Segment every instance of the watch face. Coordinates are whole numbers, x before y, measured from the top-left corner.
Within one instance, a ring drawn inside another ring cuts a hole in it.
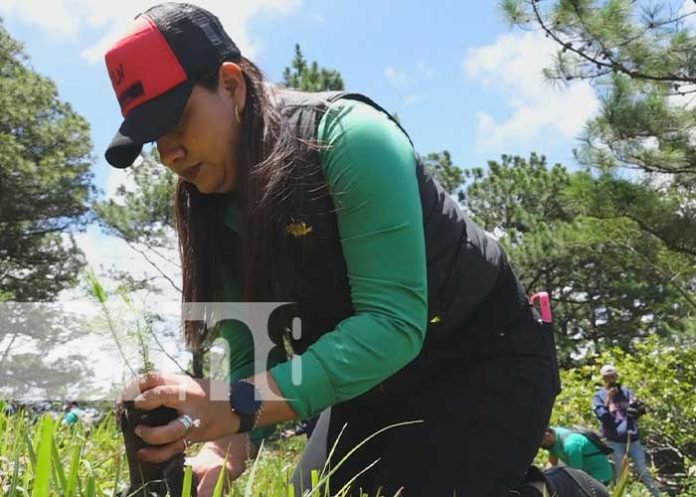
[[[239,381],[233,384],[231,394],[231,403],[234,410],[242,414],[252,414],[257,412],[260,408],[262,403],[260,395],[257,394],[258,390],[251,382]]]

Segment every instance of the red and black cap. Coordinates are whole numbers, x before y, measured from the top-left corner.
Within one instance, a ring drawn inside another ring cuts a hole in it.
[[[132,30],[115,43],[106,55],[106,64],[124,119],[119,129],[105,153],[106,160],[114,167],[123,168],[130,166],[139,154],[144,144],[155,140],[177,125],[196,81],[217,71],[223,61],[237,60],[242,54],[224,30],[217,17],[202,8],[188,4],[176,3],[165,3],[153,7],[136,17]]]

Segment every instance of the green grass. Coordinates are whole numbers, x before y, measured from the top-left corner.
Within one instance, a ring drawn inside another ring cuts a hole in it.
[[[29,417],[21,412],[11,416],[0,414],[0,428],[3,434],[0,446],[0,497],[40,497],[57,496],[66,497],[103,496],[114,497],[116,486],[122,483],[122,479],[114,477],[119,473],[123,447],[113,419],[110,415],[98,427],[90,428],[80,427],[68,428],[48,415],[38,418]]]
[[[37,418],[20,412],[14,415],[0,414],[0,497],[116,497],[117,493],[128,486],[128,476],[122,439],[112,415],[108,415],[99,425],[91,427],[79,424],[70,428],[47,415]],[[287,496],[289,477],[304,445],[303,437],[290,440],[276,440],[271,442],[252,467],[240,480],[231,484],[228,492],[223,492],[223,480],[216,490],[216,496],[277,495]],[[189,497],[191,493],[192,476],[189,470],[185,475],[183,497]]]
[[[126,488],[128,483],[123,444],[113,416],[109,414],[98,426],[90,427],[79,425],[69,428],[48,416],[33,418],[21,413],[13,415],[0,414],[0,431],[3,435],[0,441],[0,497],[116,497],[117,492]],[[223,492],[224,482],[221,478],[215,492],[215,497],[265,496],[270,497],[299,497],[289,485],[293,469],[304,446],[304,437],[297,437],[289,440],[271,439],[247,473]],[[649,495],[642,485],[631,481],[626,471],[625,476],[612,491],[612,497],[643,497]],[[304,493],[313,497],[324,497],[326,483],[333,473],[325,471],[312,474],[313,488]],[[190,497],[192,480],[190,471],[185,474],[183,497]]]

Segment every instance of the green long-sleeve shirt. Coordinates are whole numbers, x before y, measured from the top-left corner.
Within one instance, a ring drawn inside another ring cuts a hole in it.
[[[356,312],[321,337],[301,355],[302,383],[295,386],[291,379],[291,363],[278,363],[269,370],[283,394],[300,417],[310,416],[329,406],[360,395],[403,367],[419,353],[424,339],[427,321],[427,278],[422,213],[416,175],[416,156],[409,140],[387,116],[366,104],[349,100],[339,100],[331,105],[318,126],[318,140],[327,147],[321,155],[323,171],[337,207],[337,219],[341,243],[347,266],[352,302]],[[249,331],[237,322],[227,322],[220,333],[229,341],[232,367],[231,381],[253,374],[253,346]],[[238,229],[237,211],[231,201],[226,214],[226,224],[233,229]],[[228,298],[240,297],[239,281],[227,281]]]

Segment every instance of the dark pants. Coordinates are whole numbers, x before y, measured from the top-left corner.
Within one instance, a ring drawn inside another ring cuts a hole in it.
[[[517,488],[515,492],[515,497],[545,497],[549,496],[564,497],[610,497],[605,483],[600,483],[582,470],[566,466],[549,468],[543,472],[532,466],[525,479],[525,484]],[[528,483],[535,482],[546,484],[546,489],[544,493]]]
[[[337,444],[328,467],[335,468],[348,452],[378,430],[396,423],[417,420],[422,422],[390,429],[374,438],[345,461],[330,478],[330,490],[332,495],[364,469],[374,463],[372,467],[353,481],[354,496],[362,489],[371,497],[381,494],[391,497],[404,486],[403,497],[438,497],[442,496],[501,497],[521,483],[540,445],[558,388],[558,380],[553,339],[550,329],[537,320],[511,270],[505,266],[495,288],[461,327],[461,332],[438,348],[428,350],[431,360],[411,389],[397,393],[378,389],[350,401],[336,405],[322,414],[294,477],[297,486],[308,488],[310,469],[321,468],[332,447]]]

